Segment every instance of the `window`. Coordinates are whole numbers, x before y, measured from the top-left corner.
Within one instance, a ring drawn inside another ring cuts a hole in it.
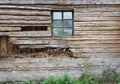
[[[72,11],[53,11],[52,14],[52,23],[53,21],[52,25],[53,31],[52,29],[53,35],[54,36],[63,36],[61,35],[66,36],[72,36],[73,32],[72,33],[73,27],[73,15]]]

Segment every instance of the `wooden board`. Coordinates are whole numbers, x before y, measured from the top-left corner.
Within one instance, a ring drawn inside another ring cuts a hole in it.
[[[73,4],[77,5],[84,4],[120,4],[120,1],[118,0],[113,0],[115,1],[111,0],[84,0],[86,1],[82,0],[40,0],[42,1],[36,0],[32,0],[26,1],[22,0],[18,1],[20,0],[14,0],[16,1],[13,0],[9,1],[7,0],[3,0],[5,1],[1,1],[0,4],[60,4],[64,5],[62,4],[68,5],[69,4],[73,5]]]
[[[119,25],[120,21],[109,21],[105,22],[107,21],[101,21],[103,22],[100,21],[98,22],[74,22],[74,26],[77,27],[120,27],[120,23]]]
[[[118,48],[114,47],[116,48],[113,47],[109,48],[111,47],[107,48],[103,48],[95,47],[96,48],[92,47],[91,48],[87,48],[73,49],[69,49],[73,51],[73,52],[80,53],[119,53],[120,51],[120,47]]]
[[[106,6],[100,6],[102,7],[97,6],[96,7],[92,7],[80,8],[74,8],[75,11],[74,12],[86,13],[97,12],[119,12],[120,9],[118,5],[118,7],[114,6],[115,7],[109,6],[110,7]]]
[[[21,45],[22,43],[22,45],[29,44],[27,45],[35,44],[39,44],[44,45],[45,44],[49,44],[49,41],[47,40],[38,40],[34,39],[31,39],[27,40],[11,40],[9,41],[13,44]]]
[[[44,6],[40,7],[36,7],[29,5],[30,6],[22,5],[18,5],[20,6],[14,5],[9,5],[11,4],[7,5],[0,5],[0,9],[18,9],[27,10],[25,9],[30,10],[37,10],[41,11],[45,10],[48,11],[52,9],[50,8],[45,8]]]
[[[7,54],[7,42],[8,38],[4,36],[0,38],[1,41],[0,44],[1,42],[0,47],[0,53],[3,54]]]
[[[90,22],[97,21],[95,22],[105,21],[103,22],[110,21],[120,21],[120,17],[119,16],[117,17],[107,17],[103,16],[99,17],[98,16],[96,17],[92,16],[94,17],[85,16],[81,17],[83,16],[76,17],[75,15],[74,21],[77,22],[79,21],[84,22]]]
[[[9,32],[9,35],[8,36],[21,37],[38,37],[51,36],[51,31],[25,31],[21,32]]]
[[[3,31],[1,32],[6,31],[18,31],[22,29],[19,27],[0,27],[0,31]]]
[[[116,17],[120,17],[120,12],[93,12],[87,13],[75,12],[74,16],[79,18],[80,17],[86,17],[84,16],[91,17],[101,17],[99,16],[109,17],[113,16]]]
[[[23,10],[15,9],[17,10],[13,9],[0,9],[0,14],[5,15],[25,15],[38,16],[49,16],[50,15],[50,11],[44,11],[30,10]]]
[[[24,16],[16,15],[17,16],[11,15],[0,15],[1,16],[0,19],[1,21],[6,20],[14,20],[18,21],[16,20],[21,21],[19,20],[28,21],[48,21],[49,20],[50,22],[51,18],[50,16],[26,16],[22,15]]]
[[[120,30],[120,27],[74,27],[74,31],[113,31]]]

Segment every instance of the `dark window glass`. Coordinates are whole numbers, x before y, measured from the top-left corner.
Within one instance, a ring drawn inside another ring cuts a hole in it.
[[[21,27],[21,31],[47,31],[47,26],[24,26],[26,27]]]
[[[63,36],[61,35],[66,36],[72,36],[73,28],[73,16],[72,18],[73,14],[72,16],[72,11],[66,12],[68,11],[63,11],[59,12],[53,12],[52,16],[53,15],[52,21],[53,23],[52,28],[53,26],[53,36]]]
[[[53,27],[62,27],[62,20],[53,20]]]
[[[72,20],[63,20],[63,26],[66,27],[72,27]]]

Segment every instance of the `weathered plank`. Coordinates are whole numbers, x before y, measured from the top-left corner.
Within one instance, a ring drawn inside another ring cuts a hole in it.
[[[1,22],[0,20],[0,24],[24,24],[22,25],[27,24],[48,24],[52,22],[50,20],[46,21],[31,21],[27,20],[29,21],[19,20],[2,20]]]
[[[82,35],[83,34],[88,34],[86,35],[90,34],[88,35],[95,34],[100,34],[103,35],[101,34],[105,35],[107,34],[111,35],[109,34],[114,35],[112,34],[117,35],[119,35],[120,33],[120,31],[116,30],[117,31],[74,31],[74,34],[78,34]]]
[[[107,48],[101,48],[97,47],[99,48],[95,47],[96,48],[91,47],[93,48],[85,48],[75,49],[71,49],[72,51],[78,53],[76,52],[81,53],[119,53],[120,51],[120,47],[118,48],[114,47],[116,48],[110,47],[112,48],[108,47],[110,48],[105,47]]]
[[[0,41],[1,45],[0,43],[0,53],[3,54],[7,54],[8,49],[7,48],[7,39],[8,41],[7,37],[4,36],[0,38],[1,43]]]
[[[49,41],[47,40],[38,40],[34,39],[24,40],[11,40],[10,38],[10,42],[13,42],[11,43],[19,45],[23,44],[21,45],[29,44],[27,45],[32,44],[37,44],[35,45],[40,44],[44,44],[42,45],[47,44],[49,44]]]
[[[93,17],[95,16],[91,17],[85,16],[86,17],[78,16],[80,17],[75,17],[74,20],[76,22],[80,21],[85,22],[100,21],[98,22],[103,21],[120,21],[120,17],[101,17],[103,16],[99,17]]]
[[[69,4],[73,5],[72,4],[78,5],[83,4],[120,4],[120,1],[118,0],[113,0],[115,1],[111,0],[86,0],[88,1],[84,0],[86,1],[80,0],[73,0],[75,1],[71,0],[40,0],[42,1],[36,0],[32,0],[26,1],[22,0],[18,1],[20,0],[13,1],[15,0],[7,1],[9,0],[3,0],[5,1],[1,1],[0,4],[67,4],[65,5]]]
[[[1,26],[4,27],[9,27],[7,26],[11,27],[15,27],[18,26],[16,27],[27,26],[51,26],[51,24],[50,23],[46,23],[42,22],[41,24],[41,22],[37,23],[33,23],[26,21],[25,22],[27,23],[22,24],[24,23],[18,23],[20,22],[16,23],[7,23],[7,20],[6,23],[0,23]],[[24,21],[23,20],[23,22],[24,22]],[[45,20],[45,22],[46,22],[46,21]],[[47,20],[47,22],[48,22],[48,21]],[[7,25],[6,26],[6,24],[7,24]]]
[[[46,8],[42,6],[41,8],[41,6],[39,7],[29,6],[31,5],[27,6],[23,5],[16,6],[18,5],[12,5],[8,4],[10,5],[0,5],[0,9],[18,9],[27,10],[25,9],[30,10],[37,10],[41,11],[45,10],[43,11],[48,10],[48,11],[52,9],[50,8]]]
[[[0,32],[0,36],[8,36],[9,32]]]
[[[78,18],[82,16],[83,17],[87,16],[90,17],[98,17],[102,16],[107,17],[112,17],[110,16],[114,17],[112,16],[116,17],[120,17],[120,12],[95,12],[85,13],[75,12],[74,17],[78,17]]]
[[[15,15],[17,16],[11,15],[0,15],[0,19],[1,21],[6,20],[17,20],[30,21],[30,20],[35,21],[46,21],[51,20],[51,17],[49,16],[21,16]]]
[[[74,26],[77,27],[120,27],[120,23],[119,25],[120,21],[104,21],[106,22],[102,21],[104,22],[98,21],[100,22],[74,22]]]
[[[74,31],[113,31],[120,30],[120,27],[74,27]]]
[[[111,36],[106,38],[104,36],[103,38],[104,34],[102,37],[98,38],[96,37],[92,37],[91,35],[91,38],[87,37],[85,36],[87,35],[83,35],[86,37],[75,36],[67,37],[55,37],[49,38],[53,40],[57,40],[70,41],[75,41],[88,40],[119,40],[120,39],[119,36],[115,36],[117,37],[113,36],[115,37],[111,37],[112,35]]]
[[[24,32],[9,32],[9,36],[20,37],[36,37],[47,36],[51,36],[51,31],[24,31],[26,32],[22,31]]]
[[[116,47],[120,48],[120,43],[115,43],[117,44],[111,43],[83,43],[79,44],[81,43],[77,44],[72,44],[69,43],[65,44],[57,44],[43,45],[21,45],[18,47],[23,48],[39,48],[43,47],[41,48],[46,47],[54,47],[58,48],[59,47],[63,48],[68,47],[76,49],[77,48],[99,48],[97,47],[102,48],[109,48]]]
[[[120,36],[117,32],[117,34],[111,33],[113,34],[107,33],[105,33],[105,34],[101,32],[99,35],[99,33],[97,34],[98,33],[94,34],[96,33],[91,34],[91,32],[89,35],[84,33],[79,33],[77,32],[76,34],[76,30],[74,34],[76,36],[80,36],[80,38],[86,38],[84,37],[89,38],[116,38]]]
[[[109,43],[107,44],[112,43],[120,43],[120,39],[114,40],[116,39],[84,39],[86,40],[81,40],[71,41],[67,41],[68,43],[75,44],[88,43],[99,43],[97,44],[102,43]]]
[[[19,27],[0,27],[0,31],[17,31],[22,29]]]
[[[42,15],[43,16],[50,16],[51,12],[50,14],[50,11],[43,11],[29,10],[20,10],[16,9],[18,10],[13,9],[15,10],[11,9],[0,9],[0,14],[5,15],[29,15],[38,16]]]
[[[101,7],[98,6],[94,7],[90,7],[82,8],[74,8],[75,11],[74,12],[86,13],[95,12],[119,12],[120,9],[119,6],[117,7],[108,6],[110,7],[101,6]]]

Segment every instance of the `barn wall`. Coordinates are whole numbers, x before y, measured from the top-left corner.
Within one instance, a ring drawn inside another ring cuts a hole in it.
[[[0,35],[3,36],[8,36],[9,38],[9,42],[16,45],[21,48],[27,48],[25,47],[32,48],[49,47],[56,46],[60,47],[63,46],[67,46],[71,47],[71,50],[77,55],[82,57],[97,56],[95,57],[104,56],[118,56],[120,55],[119,50],[120,52],[120,41],[119,37],[120,31],[119,33],[120,25],[120,5],[83,5],[77,6],[79,5],[74,6],[68,5],[22,5],[0,5],[0,15],[1,13],[0,22]],[[51,25],[52,24],[51,17],[51,11],[54,10],[74,10],[74,36],[70,37],[52,37],[51,30],[52,30]],[[24,26],[47,26],[49,30],[45,31],[21,31],[21,27],[23,27]],[[43,45],[40,44],[45,44]]]
[[[64,5],[58,4],[50,5],[30,4],[32,5],[20,4],[19,5],[15,3],[10,5],[11,2],[7,1],[9,2],[3,5],[0,1],[1,4],[0,7],[0,48],[3,48],[3,44],[2,39],[4,37],[7,39],[4,41],[8,43],[6,44],[5,42],[6,47],[4,47],[4,49],[8,49],[3,53],[12,54],[19,54],[19,49],[26,48],[35,48],[56,47],[70,47],[70,49],[74,54],[76,56],[81,57],[78,59],[66,58],[56,59],[58,58],[53,59],[45,58],[29,58],[23,57],[23,59],[15,59],[17,58],[9,59],[1,59],[0,62],[0,75],[3,75],[0,79],[1,80],[5,80],[9,78],[14,79],[19,79],[21,78],[26,79],[30,77],[37,78],[43,76],[58,74],[68,72],[75,75],[82,72],[80,66],[83,66],[85,60],[89,60],[88,61],[91,67],[91,71],[97,71],[94,73],[98,73],[101,69],[102,65],[104,65],[104,63],[108,65],[112,64],[114,68],[115,67],[120,68],[120,35],[120,10],[119,12],[120,8],[119,2],[117,5],[113,4],[105,5],[100,4],[96,5],[85,5],[87,4],[79,5],[73,5],[71,6],[70,4]],[[66,37],[52,37],[51,30],[52,30],[51,25],[51,11],[54,10],[74,10],[74,36]],[[21,27],[23,27],[24,26],[47,26],[48,30],[46,31],[21,31]],[[3,51],[0,50],[0,55]],[[120,72],[119,68],[117,72]]]

